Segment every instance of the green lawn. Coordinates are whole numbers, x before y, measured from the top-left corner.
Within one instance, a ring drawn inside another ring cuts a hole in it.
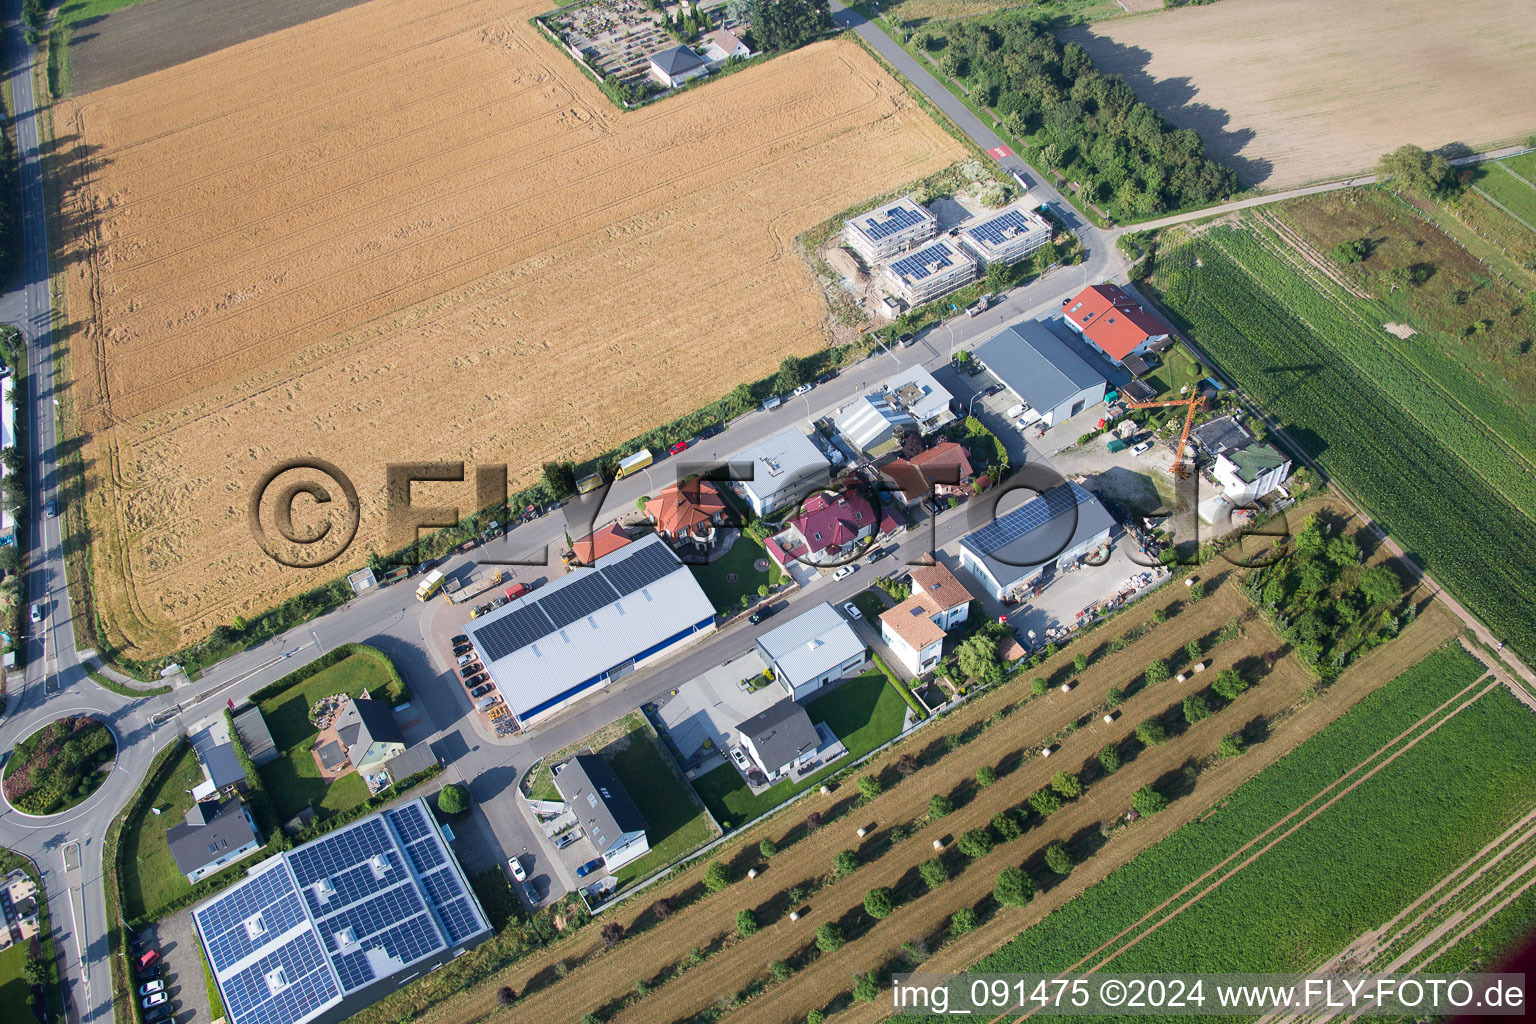
[[[886,599],[884,594],[871,587],[853,596],[852,601],[867,620],[878,629],[879,616],[892,605]]]
[[[651,851],[613,873],[620,886],[648,875],[705,843],[711,838],[711,828],[704,811],[677,774],[648,728],[642,726],[628,733],[625,749],[606,748],[603,753],[635,802],[645,820]]]
[[[0,953],[0,1012],[6,1020],[23,1021],[31,1019],[31,1011],[26,1002],[30,989],[23,973],[29,943],[16,943]]]
[[[379,660],[366,655],[353,655],[259,704],[280,756],[259,770],[280,820],[284,822],[308,806],[322,819],[363,802],[369,796],[365,782],[353,772],[328,785],[322,778],[309,750],[318,734],[308,719],[309,709],[323,697],[340,693],[359,694],[366,689],[382,699],[382,688],[390,681]]]
[[[739,534],[728,551],[705,565],[694,565],[690,567],[702,589],[719,612],[726,613],[740,609],[740,599],[744,594],[755,598],[759,585],[775,583],[781,574],[777,566],[770,558],[768,572],[759,572],[755,567],[755,560],[768,557],[764,546],[743,533]],[[729,574],[736,574],[737,580],[727,580]]]
[[[191,789],[204,780],[193,750],[189,744],[159,790],[149,795],[147,806],[159,809],[160,815],[146,813],[138,829],[125,830],[121,840],[123,846],[121,890],[126,920],[150,919],[157,916],[157,910],[189,891],[191,886],[177,866],[170,852],[165,836],[170,827],[183,823],[185,815],[192,805]]]
[[[1180,388],[1187,384],[1191,386],[1208,375],[1199,364],[1180,347],[1173,347],[1162,355],[1163,363],[1146,379],[1148,384],[1157,390],[1157,400],[1167,400],[1180,398]],[[1162,416],[1174,415],[1164,410],[1151,411]],[[1178,409],[1176,415],[1183,416],[1186,410]]]
[[[812,722],[825,722],[848,748],[848,754],[799,784],[785,779],[755,797],[735,768],[727,763],[694,780],[694,788],[716,819],[725,828],[737,827],[763,814],[795,794],[820,783],[825,777],[900,734],[907,707],[902,697],[876,668],[841,684],[836,690],[804,705]]]
[[[1500,162],[1526,180],[1536,184],[1536,151],[1517,156],[1506,158]]]
[[[1498,161],[1491,164],[1480,165],[1475,172],[1473,186],[1530,228],[1536,231],[1536,188]]]

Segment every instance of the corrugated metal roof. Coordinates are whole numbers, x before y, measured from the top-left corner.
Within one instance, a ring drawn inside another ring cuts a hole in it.
[[[1106,379],[1078,355],[1045,322],[1030,320],[1009,326],[976,348],[972,354],[999,380],[1042,414],[1050,411],[1082,390],[1106,383]]]
[[[864,645],[850,624],[826,601],[807,610],[793,619],[759,637],[758,643],[768,659],[777,666],[779,677],[792,685],[803,684],[863,653]]]

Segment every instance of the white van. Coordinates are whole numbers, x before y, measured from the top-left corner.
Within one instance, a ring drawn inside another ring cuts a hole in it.
[[[1004,417],[1011,420],[1017,419],[1030,407],[1025,403],[1019,403],[1007,410]]]

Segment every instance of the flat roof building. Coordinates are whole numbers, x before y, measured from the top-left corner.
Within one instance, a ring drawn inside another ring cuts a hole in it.
[[[830,464],[824,453],[798,428],[790,428],[732,456],[729,461],[733,470],[748,479],[732,481],[730,486],[760,516],[799,499],[830,482]]]
[[[938,382],[931,372],[921,366],[913,366],[899,371],[884,382],[882,388],[892,404],[908,413],[916,422],[921,433],[929,433],[951,422],[956,418],[949,406],[953,395]]]
[[[835,417],[834,425],[839,434],[856,450],[875,456],[886,454],[895,447],[897,434],[909,430],[916,433],[919,422],[909,413],[898,405],[885,393],[858,396]]]
[[[937,218],[910,196],[904,196],[889,204],[849,219],[845,224],[844,237],[847,244],[859,254],[870,268],[934,237],[938,228]]]
[[[1107,543],[1114,520],[1095,497],[1075,483],[1059,484],[960,539],[960,563],[997,601],[1015,600],[1036,585],[1048,565],[1065,566]]]
[[[884,266],[880,275],[881,284],[889,292],[905,301],[909,307],[917,307],[967,284],[977,276],[977,265],[973,259],[948,240],[942,238]]]
[[[1053,231],[1051,225],[1032,208],[1027,200],[1020,201],[992,215],[967,221],[960,229],[960,243],[985,266],[997,263],[1007,265],[1015,263],[1031,255],[1050,241]]]
[[[524,727],[539,721],[644,665],[669,654],[685,642],[715,630],[715,610],[693,576],[659,535],[650,535],[598,560],[594,567],[580,568],[508,605],[472,621],[467,628],[472,645],[509,708]]]
[[[282,852],[254,866],[244,880],[192,909],[192,919],[231,1024],[335,1024],[399,987],[405,979],[428,973],[491,934],[487,919],[425,801],[419,798],[368,816],[292,850]]]
[[[821,602],[780,626],[757,637],[756,646],[765,663],[773,669],[775,678],[793,700],[799,700],[862,666],[867,659],[867,649],[852,626],[828,602]]]
[[[974,349],[973,356],[1028,408],[1023,416],[1027,423],[1038,421],[1047,427],[1053,426],[1103,401],[1108,382],[1043,321],[1030,320],[1008,326]]]

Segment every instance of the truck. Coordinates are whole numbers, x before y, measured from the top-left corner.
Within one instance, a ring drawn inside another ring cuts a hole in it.
[[[991,295],[983,295],[979,297],[977,302],[966,310],[968,316],[974,317],[985,311],[989,307]]]
[[[622,479],[649,466],[653,463],[653,455],[649,449],[642,449],[620,460],[617,468],[616,479]]]
[[[578,492],[583,494],[590,493],[600,488],[603,484],[603,479],[600,473],[594,473],[577,480],[577,488]]]
[[[505,589],[505,595],[508,600],[516,599],[528,593],[530,588],[526,585],[519,582],[512,585]]]
[[[505,577],[505,571],[499,571],[492,575],[483,575],[477,579],[472,580],[453,592],[449,599],[455,603],[462,603],[470,601],[503,582]]]
[[[436,594],[442,588],[445,578],[442,571],[435,569],[428,573],[418,586],[416,593],[417,601],[426,601]]]

